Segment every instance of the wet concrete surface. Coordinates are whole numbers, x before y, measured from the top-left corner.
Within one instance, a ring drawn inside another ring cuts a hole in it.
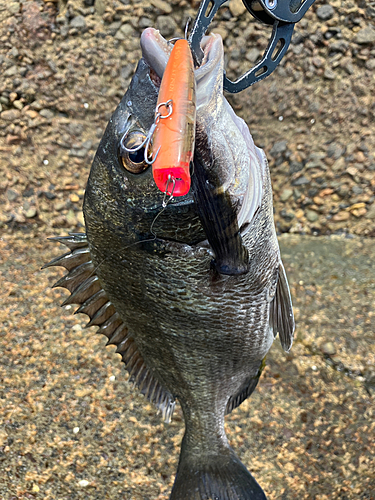
[[[73,308],[58,307],[68,292],[49,288],[63,272],[57,269],[40,270],[41,265],[63,251],[38,233],[4,232],[0,241],[1,268],[0,385],[0,498],[5,500],[38,499],[90,499],[163,500],[168,498],[177,465],[179,446],[183,433],[183,421],[179,407],[170,426],[163,424],[153,407],[135,393],[127,382],[125,371],[112,347],[105,348],[105,339],[95,334],[95,329],[84,330],[85,316],[73,316]],[[297,325],[296,339],[291,352],[285,355],[276,339],[258,388],[249,400],[227,417],[227,430],[232,446],[265,490],[270,500],[307,499],[375,499],[374,421],[375,359],[374,337],[375,269],[375,246],[371,239],[331,237],[318,238],[284,235],[280,240],[282,253],[291,286]]]

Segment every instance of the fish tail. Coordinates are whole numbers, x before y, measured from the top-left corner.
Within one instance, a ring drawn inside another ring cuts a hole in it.
[[[225,448],[221,454],[203,455],[190,454],[183,442],[178,469],[173,488],[171,493],[170,500],[267,500],[265,495],[262,489],[231,448]]]

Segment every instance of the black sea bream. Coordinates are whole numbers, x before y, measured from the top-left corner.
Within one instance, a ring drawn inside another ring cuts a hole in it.
[[[69,246],[71,252],[49,264],[66,266],[70,273],[56,284],[68,288],[72,293],[65,303],[81,303],[79,311],[84,312],[117,349],[139,391],[158,407],[167,421],[171,419],[176,399],[181,404],[186,426],[177,474],[171,496],[172,500],[258,500],[266,498],[261,488],[230,447],[224,429],[224,417],[245,400],[255,389],[264,364],[264,359],[277,333],[285,350],[291,349],[294,327],[291,300],[274,227],[271,184],[268,166],[263,151],[255,146],[245,121],[237,117],[223,95],[223,48],[220,36],[212,35],[203,40],[205,56],[201,67],[196,70],[197,120],[194,162],[191,166],[192,188],[187,196],[171,199],[162,212],[163,195],[155,185],[150,166],[144,162],[144,152],[128,153],[121,147],[121,138],[129,149],[143,141],[153,122],[160,81],[172,47],[154,29],[146,29],[141,40],[143,54],[129,88],[110,120],[92,165],[84,202],[86,234],[56,239]]]

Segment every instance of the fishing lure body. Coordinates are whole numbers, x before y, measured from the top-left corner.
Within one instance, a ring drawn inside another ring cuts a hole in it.
[[[157,110],[155,121],[156,126],[153,139],[153,149],[156,153],[155,159],[152,164],[153,176],[157,187],[163,192],[177,196],[186,195],[189,191],[191,182],[189,170],[194,151],[196,111],[194,66],[190,48],[188,43],[184,38],[176,41],[164,72],[158,97]]]

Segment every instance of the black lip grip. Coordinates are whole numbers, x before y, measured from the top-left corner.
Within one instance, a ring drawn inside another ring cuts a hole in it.
[[[287,23],[294,23],[299,22],[314,2],[316,0],[242,0],[248,11],[257,19],[268,24],[273,24],[274,19]]]
[[[264,23],[273,26],[272,34],[268,45],[261,59],[256,65],[234,82],[230,81],[224,73],[224,89],[231,93],[239,92],[270,75],[280,62],[287,50],[291,40],[295,23],[300,20],[315,0],[243,0],[245,7],[255,18]],[[196,64],[201,64],[203,57],[203,52],[200,43],[208,27],[217,11],[227,0],[203,0],[200,5],[199,10],[189,37],[189,42]]]
[[[225,90],[231,93],[237,93],[245,89],[270,75],[276,68],[285,54],[291,41],[294,27],[294,23],[281,23],[278,21],[274,21],[272,33],[270,41],[261,59],[256,65],[234,82],[228,79],[224,72],[224,81],[223,85]]]
[[[200,46],[201,41],[204,36],[207,29],[212,20],[220,6],[228,0],[202,0],[201,4],[200,4],[198,13],[193,25],[193,27],[188,38],[189,45],[190,45],[194,60],[199,65],[201,64],[204,56],[203,52]]]

